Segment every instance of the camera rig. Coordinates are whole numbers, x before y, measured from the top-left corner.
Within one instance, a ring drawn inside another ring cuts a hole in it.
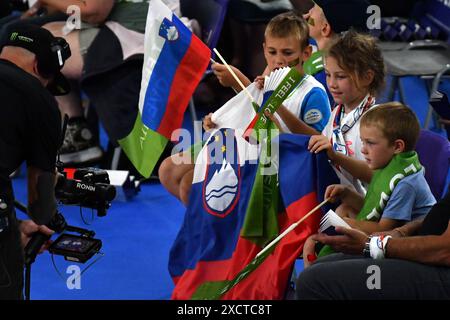
[[[78,205],[82,207],[89,208],[97,210],[97,216],[105,216],[108,208],[110,207],[110,203],[116,196],[116,188],[108,183],[110,183],[108,173],[104,170],[93,168],[86,168],[76,169],[73,175],[73,179],[67,179],[65,172],[58,168],[59,171],[64,174],[59,176],[55,189],[55,193],[56,197],[61,204],[70,205]]]
[[[58,171],[62,174],[58,177],[55,189],[55,195],[60,204],[73,205],[97,210],[97,216],[105,216],[107,211],[116,194],[116,188],[109,184],[109,177],[106,171],[95,168],[84,168],[78,169],[74,172],[73,179],[68,179],[61,166],[58,164]],[[100,239],[94,239],[95,232],[85,229],[68,225],[65,219],[61,213],[57,212],[47,226],[52,230],[61,234],[49,247],[49,252],[58,255],[62,255],[67,260],[83,263],[88,260],[101,249],[102,243]],[[28,243],[24,250],[25,266],[25,297],[28,301],[30,297],[30,289],[31,267],[40,249],[51,237],[42,233],[35,233]],[[15,206],[20,210],[26,213],[28,208],[16,201]]]

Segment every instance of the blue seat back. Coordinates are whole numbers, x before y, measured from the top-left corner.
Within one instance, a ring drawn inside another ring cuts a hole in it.
[[[450,142],[443,136],[427,130],[421,130],[420,136],[416,146],[416,150],[419,156],[420,162],[425,168],[425,177],[433,194],[437,200],[441,198],[445,189],[446,181],[449,170],[450,160]]]

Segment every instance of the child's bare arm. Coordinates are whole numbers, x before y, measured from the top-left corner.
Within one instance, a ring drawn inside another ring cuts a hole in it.
[[[393,237],[407,237],[411,236],[416,235],[423,224],[424,218],[420,218],[413,220],[399,227],[394,228],[393,230],[388,231],[376,232],[372,234],[374,235],[379,235],[381,234],[390,235]]]
[[[364,201],[364,197],[360,194],[350,187],[345,185],[339,184],[335,184],[327,186],[324,197],[325,199],[329,198],[332,203],[339,199],[348,206],[352,208],[354,211],[358,212],[362,209]]]
[[[381,218],[378,222],[368,221],[359,221],[354,219],[348,218],[342,218],[352,227],[358,229],[368,234],[372,234],[372,233],[392,230],[397,227],[399,227],[402,223],[401,221],[392,219],[385,218]]]
[[[327,155],[334,164],[339,166],[343,168],[347,171],[354,177],[367,183],[370,182],[373,174],[372,170],[369,168],[365,161],[359,160],[334,151],[329,138],[323,135],[313,135],[309,142],[308,149],[312,152],[317,153],[326,149]]]
[[[242,89],[238,82],[234,78],[225,65],[218,63],[213,63],[211,67],[214,73],[223,87],[231,87],[239,93]],[[246,87],[252,83],[240,70],[233,66],[230,66],[233,71],[241,82]]]
[[[334,164],[338,165],[343,168],[348,172],[355,178],[367,183],[370,183],[373,175],[373,171],[369,167],[365,161],[356,159],[337,152],[333,152],[333,156],[329,158]]]
[[[297,117],[284,106],[282,104],[277,110],[277,112],[280,117],[292,133],[298,134],[313,135],[317,135],[321,133],[309,126]]]
[[[326,149],[327,155],[334,164],[339,166],[343,168],[347,171],[354,177],[367,183],[370,183],[373,173],[365,161],[359,160],[334,151],[329,138],[323,135],[313,135],[310,140],[308,148],[311,152],[317,153]]]

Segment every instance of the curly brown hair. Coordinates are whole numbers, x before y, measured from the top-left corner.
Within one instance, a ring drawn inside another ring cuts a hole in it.
[[[336,38],[325,53],[325,57],[333,57],[341,68],[348,73],[357,86],[360,87],[360,80],[364,78],[368,70],[372,70],[374,74],[373,79],[368,88],[371,95],[377,95],[385,85],[385,67],[383,57],[375,38],[367,34],[357,32],[353,30],[351,30]]]

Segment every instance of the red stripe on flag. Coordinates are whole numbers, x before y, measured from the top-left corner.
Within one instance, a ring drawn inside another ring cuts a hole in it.
[[[249,139],[252,133],[253,133],[254,127],[259,117],[259,114],[257,113],[254,118],[248,126],[245,131],[243,137],[246,141],[249,141]]]
[[[248,264],[252,261],[261,248],[253,243],[243,238],[239,238],[237,247],[231,258],[226,260],[214,261],[199,261],[193,270],[186,270],[181,277],[172,278],[176,286],[175,287],[171,299],[182,300],[190,299],[198,287],[200,285],[205,282],[231,280]]]
[[[180,128],[182,124],[184,113],[188,105],[190,99],[194,91],[201,79],[210,61],[210,49],[200,40],[192,34],[191,43],[177,70],[173,80],[164,116],[157,131],[168,139],[170,139],[173,130]]]
[[[310,235],[317,232],[318,227],[321,216],[320,211],[308,218],[281,240],[272,254],[268,256],[264,262],[259,267],[240,283],[226,294],[222,299],[274,300],[283,299],[285,294],[286,288],[292,271],[293,265],[302,252],[304,243]],[[316,192],[312,192],[293,203],[287,208],[286,213],[279,214],[278,221],[281,233],[291,225],[300,219],[318,204]]]
[[[283,299],[285,294],[286,288],[292,271],[293,265],[302,252],[304,243],[310,235],[317,232],[321,213],[319,212],[308,218],[281,240],[272,254],[268,256],[264,262],[259,267],[240,283],[226,294],[222,299],[266,300],[274,300]],[[291,225],[300,219],[318,204],[315,191],[303,197],[290,205],[285,213],[279,214],[278,221],[281,233]]]
[[[217,261],[202,261],[198,262],[194,270],[186,270],[181,277],[173,278],[173,280],[176,286],[172,293],[171,299],[180,300],[184,300],[189,299],[195,291],[199,285],[207,281],[219,281],[223,280],[227,273],[231,259],[227,260]]]
[[[322,212],[316,212],[282,239],[272,254],[254,271],[226,294],[221,298],[227,300],[266,300],[283,299],[293,265],[302,252],[304,243],[309,236],[317,232]],[[220,281],[233,279],[245,266],[249,264],[261,249],[252,242],[240,237],[235,250],[231,258],[227,260],[217,261],[200,261],[193,270],[187,270],[182,276],[173,279],[176,285],[172,295],[172,299],[189,299],[200,284],[209,281]],[[278,220],[281,233],[291,225],[300,219],[317,205],[317,194],[313,191],[290,205],[284,213],[280,213]]]

